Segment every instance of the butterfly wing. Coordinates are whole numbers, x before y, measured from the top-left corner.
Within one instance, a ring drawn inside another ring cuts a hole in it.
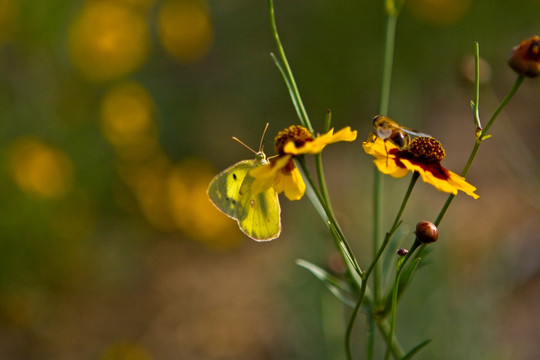
[[[249,174],[250,170],[258,166],[262,165],[262,161],[252,160],[245,160],[235,164],[218,174],[211,182],[207,191],[210,199],[213,204],[226,215],[236,220],[241,230],[248,236],[257,241],[264,241],[271,240],[279,236],[281,227],[280,222],[280,207],[278,198],[273,187],[262,193],[254,195],[251,190],[251,186],[253,179]]]
[[[249,171],[257,165],[255,160],[245,160],[237,163],[224,170],[213,178],[209,185],[207,192],[212,203],[226,215],[234,219],[238,219],[237,212],[239,205],[240,197],[239,193],[243,182]]]
[[[251,186],[254,180],[248,173],[240,189],[240,200],[241,206],[238,207],[237,212],[239,226],[241,230],[253,239],[257,241],[268,241],[277,238],[280,234],[281,229],[280,216],[281,211],[278,196],[273,187],[259,194],[254,194],[251,190]]]

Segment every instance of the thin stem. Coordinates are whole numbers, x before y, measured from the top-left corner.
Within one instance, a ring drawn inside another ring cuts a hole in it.
[[[275,18],[274,7],[273,0],[268,0],[270,19],[272,31],[281,61],[283,65],[280,69],[288,86],[301,123],[312,133],[314,132],[306,110],[304,106],[293,75],[278,34]],[[277,63],[279,69],[279,64]]]
[[[345,343],[346,355],[348,360],[352,360],[353,359],[352,355],[351,344],[351,336],[354,325],[354,320],[356,317],[361,307],[363,300],[363,295],[362,298],[358,301],[353,310],[353,314],[349,320],[345,336]],[[365,282],[364,280],[363,285]]]
[[[316,209],[321,209],[322,213],[320,211],[319,213],[328,227],[336,243],[336,247],[342,256],[347,266],[348,271],[350,272],[354,279],[363,279],[363,273],[353,254],[353,253],[329,205],[325,200],[321,193],[316,188],[315,183],[308,170],[303,157],[295,158],[295,162],[299,168],[303,178],[306,183],[306,191],[308,196]],[[356,280],[354,284],[358,289],[362,286],[359,284],[364,282],[360,280]],[[353,274],[356,274],[356,278]]]
[[[486,138],[487,133],[500,113],[513,97],[516,93],[522,84],[525,77],[524,75],[519,75],[510,91],[499,105],[482,131],[481,138]]]
[[[387,16],[383,66],[381,90],[378,113],[384,115],[388,113],[392,73],[393,61],[393,56],[395,44],[395,37],[397,18],[397,13],[394,15],[391,14]],[[382,201],[382,176],[376,167],[374,170],[373,207],[373,256],[377,256],[377,251],[380,247],[383,214],[381,205]],[[381,286],[382,278],[382,264],[377,264],[374,270],[373,283],[374,298],[376,303],[380,300],[382,292]]]
[[[405,353],[398,340],[394,335],[392,339],[390,350],[396,359],[402,359],[405,355]],[[384,338],[388,338],[390,331],[389,325],[388,322],[384,321],[378,321],[377,323],[378,327]]]
[[[519,75],[516,80],[513,86],[505,97],[499,105],[491,117],[486,125],[478,136],[470,155],[461,173],[461,176],[465,177],[470,169],[474,161],[479,150],[480,146],[484,140],[490,137],[487,133],[500,113],[513,97],[516,93],[522,84],[525,77],[523,75]],[[455,196],[454,194],[450,194],[442,208],[434,224],[438,226],[442,220],[449,206],[453,200]]]
[[[392,236],[399,226],[401,222],[401,216],[405,208],[409,198],[416,183],[419,177],[419,173],[413,172],[410,183],[401,205],[390,231],[386,233],[384,240],[377,252],[375,257],[367,270],[365,274],[365,282],[368,279],[372,271],[374,272],[379,259],[384,251]]]
[[[390,320],[390,328],[387,340],[387,347],[385,355],[385,360],[389,359],[392,346],[395,329],[396,318],[397,310],[397,302],[399,283],[401,271],[396,271],[396,275],[394,281],[392,289],[391,311]],[[400,258],[398,261],[397,268],[396,270],[400,269],[401,265],[405,260],[405,258]]]
[[[386,25],[385,47],[384,48],[382,82],[379,107],[379,114],[384,115],[388,114],[392,72],[393,64],[393,56],[395,44],[395,39],[397,16],[388,15]]]
[[[319,186],[321,193],[321,195],[327,206],[332,216],[333,217],[334,217],[334,213],[331,204],[324,174],[322,159],[322,153],[319,153],[315,155],[315,157],[317,174],[319,182]]]
[[[481,131],[482,127],[479,115],[479,83],[480,85],[479,76],[479,43],[475,41],[475,81],[473,109],[474,120],[476,125],[477,136]]]
[[[366,352],[367,358],[368,360],[372,360],[374,359],[375,351],[375,322],[374,315],[370,312],[368,313],[367,324],[367,341]]]
[[[347,354],[351,353],[349,346],[350,346],[350,342],[349,338],[352,332],[352,329],[361,306],[365,292],[368,279],[372,272],[375,274],[374,270],[379,262],[379,260],[387,246],[392,236],[399,226],[401,222],[401,217],[415,185],[419,177],[419,173],[414,172],[407,190],[393,224],[389,232],[387,232],[383,242],[377,251],[372,262],[366,272],[365,272],[357,304],[354,309],[349,321],[346,336],[346,346]]]

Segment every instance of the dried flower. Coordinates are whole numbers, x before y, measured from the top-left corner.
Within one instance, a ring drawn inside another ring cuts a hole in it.
[[[540,75],[540,37],[536,35],[523,41],[512,49],[512,54],[508,62],[511,68],[519,74],[533,78]]]

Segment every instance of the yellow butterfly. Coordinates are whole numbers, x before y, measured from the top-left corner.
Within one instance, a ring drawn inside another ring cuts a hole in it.
[[[252,239],[258,241],[268,241],[277,238],[281,233],[280,206],[278,196],[273,187],[259,194],[253,194],[251,188],[254,178],[248,174],[252,169],[269,163],[262,149],[262,137],[258,153],[233,136],[233,138],[237,141],[255,153],[255,159],[241,161],[224,170],[214,177],[210,183],[207,192],[212,203],[226,215],[236,220],[241,230]],[[267,123],[263,136],[266,131]]]

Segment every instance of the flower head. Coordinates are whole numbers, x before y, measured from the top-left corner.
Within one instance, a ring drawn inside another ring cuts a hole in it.
[[[335,133],[332,128],[328,133],[314,138],[307,128],[297,125],[293,125],[279,132],[274,141],[275,149],[277,156],[270,159],[268,164],[253,169],[249,174],[256,179],[252,185],[252,192],[257,193],[262,192],[272,186],[274,187],[277,193],[284,192],[289,200],[298,200],[304,195],[305,189],[305,184],[300,173],[293,160],[293,157],[308,154],[316,154],[321,152],[326,145],[341,141],[355,141],[358,132],[351,130],[349,126]]]
[[[408,147],[400,150],[396,145],[378,138],[373,141],[367,141],[362,144],[365,152],[375,157],[374,163],[381,172],[397,178],[405,176],[410,171],[414,171],[418,172],[424,181],[434,186],[437,190],[449,193],[456,194],[460,190],[476,199],[478,195],[474,193],[475,187],[466,182],[464,178],[444,168],[440,163],[444,159],[445,155],[444,149],[439,141],[433,138],[424,137],[420,137],[412,140]]]
[[[523,41],[517,46],[512,49],[512,54],[508,62],[511,68],[519,74],[527,76],[532,78],[540,75],[540,37],[537,35]]]

